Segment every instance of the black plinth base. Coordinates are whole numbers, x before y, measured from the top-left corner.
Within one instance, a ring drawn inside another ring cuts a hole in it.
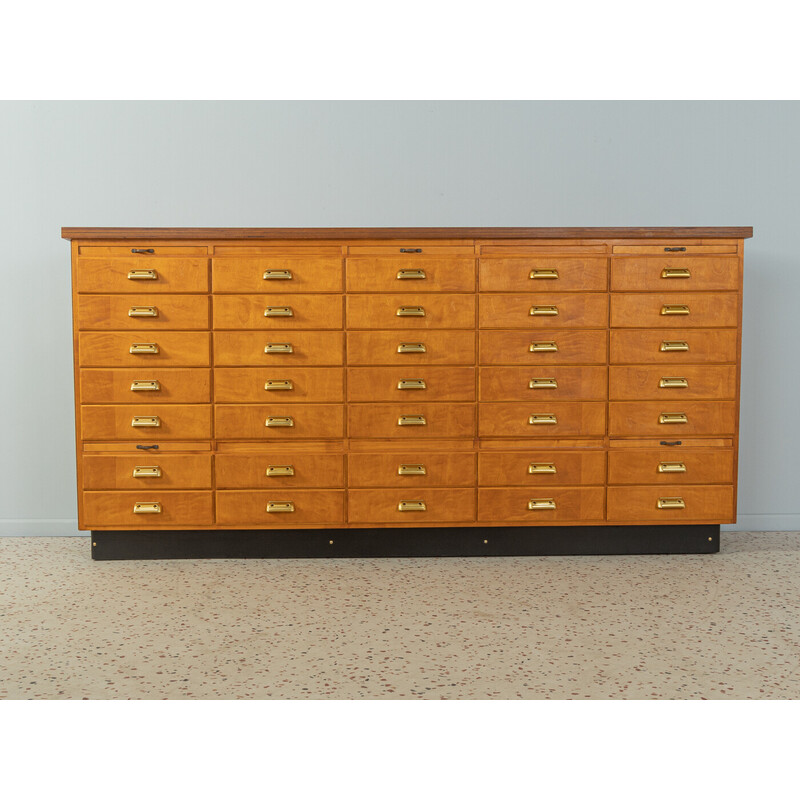
[[[278,558],[524,556],[668,554],[702,554],[720,552],[720,525],[684,525],[656,526],[639,525],[635,526],[515,527],[335,529],[158,531],[94,531],[91,536],[93,560],[208,558]]]

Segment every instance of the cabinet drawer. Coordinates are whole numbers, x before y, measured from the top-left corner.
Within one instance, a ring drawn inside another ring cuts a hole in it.
[[[536,365],[561,364],[605,364],[607,356],[607,332],[603,330],[569,331],[548,329],[539,331],[481,331],[479,335],[479,356],[481,364],[513,364]]]
[[[217,368],[214,373],[215,389],[215,400],[219,403],[264,403],[270,401],[285,403],[341,403],[344,399],[344,370],[340,368],[313,367],[309,368],[282,368],[277,364],[272,368]]]
[[[545,368],[523,367],[480,367],[480,401],[510,401],[589,400],[606,401],[607,367],[575,367],[554,366]]]
[[[343,336],[341,332],[276,331],[272,332],[214,332],[215,364],[219,366],[268,366],[272,368],[331,365],[342,365],[344,355]]]
[[[266,257],[213,257],[212,262],[213,292],[282,294],[305,293],[341,293],[343,289],[343,277],[342,258],[338,256],[276,256]]]
[[[482,256],[480,260],[480,292],[501,292],[506,291],[525,292],[580,291],[606,291],[608,284],[608,261],[606,257],[571,256],[565,257],[542,257],[522,256],[492,257]]]
[[[463,328],[474,329],[476,316],[476,300],[474,295],[405,293],[397,294],[347,295],[347,328],[423,330],[434,328],[454,329]]]
[[[733,486],[621,486],[607,488],[607,520],[636,523],[643,521],[655,521],[669,524],[690,521],[700,521],[726,523],[735,522],[735,515]]]
[[[91,293],[122,293],[131,294],[172,292],[177,293],[205,293],[209,290],[207,258],[133,256],[129,257],[104,257],[78,258],[76,268],[77,291]]]
[[[439,367],[415,366],[410,368],[396,367],[383,367],[349,368],[347,372],[347,382],[348,400],[352,402],[372,402],[393,401],[398,402],[412,400],[428,401],[475,402],[475,367]]]
[[[423,292],[475,292],[475,259],[471,257],[434,257],[407,255],[394,257],[351,257],[347,259],[347,291],[352,292],[396,292],[409,291],[414,293]]]
[[[478,431],[480,437],[543,437],[550,438],[562,436],[605,436],[606,418],[605,403],[537,402],[525,403],[481,403],[479,407],[479,420]]]
[[[565,294],[547,293],[532,295],[514,295],[498,294],[481,295],[479,306],[479,323],[481,328],[606,328],[608,323],[608,294],[582,293]]]
[[[145,401],[160,403],[211,403],[211,371],[207,369],[149,368],[144,366],[140,368],[104,368],[81,369],[79,377],[80,389],[80,403],[88,404],[135,403]]]
[[[271,451],[257,454],[216,454],[215,459],[216,484],[219,489],[249,488],[278,489],[309,488],[340,488],[344,486],[344,456],[336,454]]]
[[[149,442],[156,442],[163,439],[179,440],[190,440],[207,439],[211,437],[211,407],[207,405],[177,405],[138,404],[134,405],[107,405],[85,406],[81,407],[81,435],[83,440],[145,440]],[[134,425],[134,421],[147,422],[154,417],[157,425]]]
[[[475,404],[462,403],[421,403],[410,400],[406,403],[356,404],[348,407],[348,429],[350,438],[392,438],[415,439],[435,437],[475,437]],[[425,424],[411,424],[421,418]],[[401,420],[410,423],[401,425]]]
[[[217,439],[267,440],[276,440],[341,438],[344,433],[344,413],[342,405],[328,404],[271,404],[267,405],[215,405],[215,430]],[[268,426],[266,423],[269,418],[275,424]],[[289,420],[291,424],[280,424],[284,420]]]
[[[83,465],[83,488],[89,490],[140,490],[144,491],[170,489],[210,489],[212,485],[211,476],[211,455],[182,455],[144,452],[139,455],[84,455],[82,459]]]
[[[209,325],[209,297],[198,295],[78,295],[77,300],[77,325],[82,330],[110,330],[207,329]]]
[[[479,453],[478,480],[480,486],[527,486],[531,487],[604,484],[606,471],[606,452],[602,450],[590,450],[584,451],[547,449],[543,450],[526,450],[522,452],[483,452]]]
[[[143,368],[177,366],[208,366],[210,362],[210,334],[206,332],[158,331],[101,332],[84,332],[79,334],[79,362],[80,366],[132,367]],[[131,349],[142,351],[131,353]]]
[[[612,364],[639,363],[652,363],[667,366],[671,365],[737,362],[737,330],[703,329],[680,329],[667,332],[656,330],[613,330],[610,334],[610,360]]]
[[[672,440],[678,440],[685,435],[730,435],[736,432],[736,401],[687,401],[666,399],[662,401],[616,402],[609,403],[609,435],[614,436],[659,436]],[[685,421],[672,421],[683,417]]]
[[[174,527],[210,525],[214,522],[212,499],[212,491],[164,491],[145,488],[140,491],[113,492],[99,491],[87,491],[82,493],[83,509],[83,526],[87,528],[113,528],[118,527],[140,529],[155,527]],[[142,511],[149,511],[152,513],[136,513],[137,506]]]
[[[552,487],[543,488],[527,487],[529,488],[481,488],[478,492],[478,521],[492,522],[521,521],[531,524],[549,524],[555,522],[601,521],[604,517],[605,488],[599,487],[577,488]]]
[[[714,448],[688,448],[678,446],[662,448],[614,450],[609,451],[609,484],[729,484],[733,482],[734,453],[732,449]]]
[[[193,245],[162,245],[154,243],[131,243],[123,245],[83,245],[79,247],[79,256],[139,256],[144,262],[148,256],[200,256],[207,255],[208,251],[207,246]]]
[[[343,303],[341,295],[298,295],[288,298],[284,295],[268,294],[264,295],[225,295],[215,296],[213,300],[214,328],[219,329],[260,329],[277,331],[299,329],[341,329],[343,325]]]
[[[376,487],[411,489],[419,487],[474,486],[476,470],[476,453],[456,452],[448,453],[425,451],[410,451],[404,450],[390,453],[349,453],[348,458],[348,480],[351,487],[365,488]]]
[[[680,258],[686,255],[697,254],[734,254],[738,252],[738,247],[736,243],[709,244],[705,245],[686,242],[676,242],[671,244],[647,245],[614,245],[612,251],[614,255],[622,254],[661,255],[670,254],[674,257]]]
[[[347,332],[348,363],[352,365],[385,365],[410,366],[430,364],[435,365],[451,364],[456,365],[475,364],[475,333],[471,331],[444,331],[440,330],[414,333],[398,331]],[[416,351],[420,344],[425,351]]]
[[[662,256],[658,257],[642,257],[616,258],[612,260],[611,275],[611,291],[678,291],[709,290],[737,290],[739,285],[739,261],[737,257],[701,257]]]
[[[670,401],[685,399],[731,399],[736,397],[736,365],[698,366],[690,365],[668,370],[660,366],[612,366],[609,371],[610,387],[610,398],[614,400],[637,400],[662,399]]]
[[[410,487],[406,489],[352,489],[348,491],[348,518],[351,523],[384,523],[391,522],[423,526],[433,522],[470,522],[475,520],[475,489],[442,488],[436,489]]]
[[[274,490],[258,491],[243,491],[225,490],[216,492],[217,522],[221,525],[283,528],[304,524],[322,524],[340,523],[344,521],[344,490],[291,489],[281,487]]]
[[[665,292],[650,294],[611,294],[611,326],[626,328],[631,327],[660,328],[714,327],[736,327],[738,323],[738,294],[733,292],[724,293],[711,293]]]

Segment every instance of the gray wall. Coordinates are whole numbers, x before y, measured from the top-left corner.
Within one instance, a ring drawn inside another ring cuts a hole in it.
[[[161,102],[0,102],[0,223],[3,235],[2,285],[0,534],[70,534],[76,532],[69,265],[69,245],[59,237],[60,226],[387,226],[754,225],[756,237],[746,244],[739,529],[800,529],[800,483],[795,465],[800,435],[799,327],[796,322],[800,283],[795,232],[800,218],[800,102],[671,102]]]

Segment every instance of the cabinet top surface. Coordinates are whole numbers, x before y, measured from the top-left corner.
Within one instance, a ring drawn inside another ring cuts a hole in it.
[[[354,228],[138,228],[97,227],[93,228],[64,227],[61,231],[62,238],[72,240],[251,240],[413,239],[603,239],[724,238],[740,239],[753,237],[753,227],[388,227]]]

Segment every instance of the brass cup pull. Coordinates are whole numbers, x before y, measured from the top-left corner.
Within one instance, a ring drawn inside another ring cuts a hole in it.
[[[397,390],[424,390],[427,388],[425,380],[419,379],[413,380],[400,380],[397,385]]]
[[[396,279],[399,280],[422,280],[426,279],[426,272],[422,269],[402,269],[397,272]]]
[[[551,463],[531,463],[528,467],[528,474],[556,474],[557,470],[555,464]]]
[[[548,378],[549,379],[531,379],[529,382],[529,389],[556,389],[558,385],[557,380]]]
[[[661,315],[689,315],[690,313],[689,305],[663,305],[661,309]]]
[[[291,307],[267,307],[264,312],[264,317],[294,317],[293,310]]]
[[[268,477],[293,476],[295,475],[295,471],[293,465],[269,465],[266,469],[265,476]]]
[[[424,307],[418,306],[400,306],[396,312],[396,316],[401,317],[425,317],[426,313]]]
[[[660,497],[657,502],[657,509],[685,509],[685,503],[682,497]]]
[[[555,341],[540,341],[538,342],[531,342],[529,348],[529,352],[558,352],[558,347]]]
[[[664,268],[661,273],[661,278],[666,279],[679,278],[677,279],[690,278],[691,274],[689,268]]]
[[[427,350],[425,343],[400,343],[397,348],[397,353],[425,353]]]
[[[423,426],[427,425],[426,419],[424,415],[401,415],[398,419],[398,426]]]
[[[158,317],[158,309],[154,306],[133,306],[129,308],[128,315],[130,317]]]
[[[264,346],[264,354],[282,354],[293,353],[293,346],[289,343],[270,343]]]
[[[659,388],[688,388],[688,379],[681,377],[662,377],[659,382]]]
[[[404,476],[413,475],[426,475],[426,468],[424,464],[401,464],[398,468],[398,475]]]
[[[294,427],[294,422],[293,417],[267,417],[265,421],[265,427]]]
[[[687,342],[683,341],[662,341],[660,347],[660,352],[689,352],[689,346]]]
[[[533,269],[529,274],[529,279],[558,279],[559,274],[557,269]]]
[[[137,478],[158,478],[162,477],[162,472],[160,466],[135,466],[132,473],[132,477]]]
[[[133,380],[130,389],[133,391],[158,391],[161,389],[159,380]]]
[[[684,473],[687,471],[684,462],[659,462],[657,470],[660,473]]]
[[[156,269],[136,269],[128,272],[127,277],[130,280],[158,280],[158,275]]]
[[[530,499],[527,506],[528,510],[556,510],[556,501],[552,498],[533,498],[535,499]]]
[[[664,413],[659,416],[659,424],[683,424],[688,423],[688,418],[686,414],[682,413]]]
[[[133,416],[131,423],[131,427],[161,427],[160,416]]]
[[[295,512],[295,508],[294,503],[289,501],[283,502],[272,501],[267,503],[266,509],[267,513],[290,513]]]
[[[264,386],[265,391],[284,391],[293,390],[293,382],[290,380],[267,380]]]
[[[266,270],[262,275],[263,280],[292,280],[293,276],[291,270]]]
[[[160,502],[135,502],[133,510],[133,514],[158,514],[162,513],[162,507]]]
[[[531,414],[528,419],[528,425],[553,425],[557,424],[557,419],[555,414]]]
[[[547,305],[549,306],[532,306],[529,311],[529,316],[557,316],[559,312],[557,306]]]
[[[405,512],[426,511],[426,503],[423,501],[401,501],[398,505],[398,511]]]
[[[130,346],[129,351],[130,354],[156,354],[160,353],[158,344],[154,343],[135,343]]]

